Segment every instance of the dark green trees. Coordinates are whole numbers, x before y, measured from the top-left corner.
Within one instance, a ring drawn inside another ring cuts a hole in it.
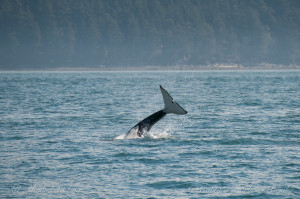
[[[300,64],[300,3],[296,0],[229,0],[225,1],[217,0],[89,0],[82,1],[77,0],[0,0],[0,65],[1,69],[18,68],[50,67],[67,66],[71,67],[82,66],[133,66],[156,65],[201,65],[219,63],[232,63],[250,65],[263,63],[284,64]]]

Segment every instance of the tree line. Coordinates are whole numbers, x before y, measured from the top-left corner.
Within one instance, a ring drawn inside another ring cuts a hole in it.
[[[56,67],[66,66],[71,67],[125,66],[174,65],[205,65],[219,63],[230,63],[248,65],[253,65],[262,63],[281,64],[300,64],[300,1],[296,0],[167,0],[11,0],[0,0],[0,68],[5,69]]]

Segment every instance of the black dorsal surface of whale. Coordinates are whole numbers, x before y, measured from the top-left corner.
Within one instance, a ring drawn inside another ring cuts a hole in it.
[[[162,94],[165,107],[161,110],[154,113],[141,121],[129,130],[129,131],[124,138],[125,139],[141,138],[145,132],[147,132],[151,129],[154,124],[160,120],[165,116],[170,113],[182,115],[187,114],[187,111],[182,108],[177,102],[175,102],[168,92],[161,86],[160,85],[160,89]]]

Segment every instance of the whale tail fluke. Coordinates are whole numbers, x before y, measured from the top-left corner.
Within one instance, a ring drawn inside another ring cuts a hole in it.
[[[177,102],[175,102],[168,92],[161,86],[160,85],[161,92],[162,94],[165,107],[164,107],[163,111],[168,114],[170,113],[182,115],[185,114],[187,114],[187,111],[182,108]]]

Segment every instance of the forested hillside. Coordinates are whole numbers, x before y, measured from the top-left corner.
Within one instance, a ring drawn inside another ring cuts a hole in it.
[[[228,63],[241,64],[249,66],[262,63],[281,64],[300,64],[300,0],[294,0],[0,0],[0,68],[5,69],[56,67],[66,66],[71,67],[123,66],[174,65],[204,65],[218,63]]]

